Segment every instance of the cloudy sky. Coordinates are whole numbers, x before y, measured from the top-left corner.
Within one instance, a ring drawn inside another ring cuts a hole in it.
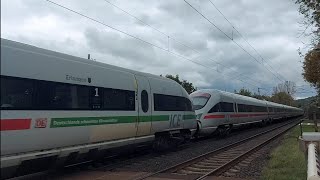
[[[293,0],[270,0],[266,1],[248,0],[185,0],[160,1],[154,0],[141,0],[137,1],[121,0],[98,0],[90,1],[68,0],[51,0],[55,3],[44,0],[1,0],[1,37],[8,39],[25,43],[44,48],[85,58],[90,53],[92,58],[98,61],[156,75],[165,74],[178,74],[182,78],[194,83],[198,88],[214,88],[232,92],[244,87],[256,93],[260,87],[261,94],[271,95],[273,86],[284,81],[294,81],[297,86],[296,99],[315,95],[315,90],[301,78],[303,58],[299,56],[297,49],[307,50],[304,44],[309,42],[308,37],[300,36],[304,28],[300,23],[303,19],[299,14]],[[60,4],[70,10],[58,6],[54,3]]]

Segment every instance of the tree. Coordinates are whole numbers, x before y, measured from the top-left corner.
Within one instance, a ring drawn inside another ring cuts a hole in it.
[[[312,36],[311,39],[311,45],[312,47],[310,51],[305,55],[304,59],[303,68],[304,72],[303,73],[304,79],[317,89],[318,93],[318,103],[317,103],[320,107],[320,84],[319,77],[320,79],[319,73],[320,55],[320,0],[295,0],[295,3],[300,5],[299,7],[299,11],[304,17],[304,21],[303,23],[306,27],[307,30],[310,27],[315,27],[310,34],[307,34],[307,36]],[[302,33],[305,34],[306,30]]]
[[[281,83],[277,85],[277,86],[273,88],[273,94],[271,98],[271,102],[272,100],[273,102],[287,105],[291,106],[295,106],[294,100],[293,96],[296,91],[296,86],[294,82],[288,81],[283,82],[285,83]]]
[[[194,86],[193,87],[193,83],[189,82],[186,80],[181,80],[179,79],[179,75],[174,76],[172,75],[167,74],[165,77],[173,80],[180,84],[186,91],[190,94],[198,89]],[[162,76],[161,74],[160,76]]]
[[[314,50],[310,51],[306,54],[305,59],[303,65],[303,75],[304,79],[310,83],[317,89],[318,93],[319,96],[320,94],[320,46],[319,49]]]
[[[313,36],[311,39],[311,45],[315,46],[320,43],[320,1],[318,0],[295,0],[295,3],[300,5],[299,7],[299,11],[304,17],[304,21],[303,23],[306,27],[303,33],[304,34],[309,27],[315,27],[315,31],[314,29],[311,34],[307,34],[307,36]]]
[[[236,90],[235,93],[241,95],[245,96],[252,97],[252,93],[249,89],[241,88],[238,93]]]
[[[252,97],[253,97],[257,99],[262,100],[271,101],[271,97],[266,95],[261,95],[254,93]]]
[[[303,71],[304,71],[302,75],[303,75],[304,79],[310,83],[311,83],[311,85],[317,89],[318,95],[318,102],[316,103],[319,107],[320,105],[320,42],[318,48],[316,48],[310,51],[306,54],[305,59],[303,65]]]
[[[285,92],[280,92],[273,94],[273,96],[271,97],[271,101],[273,101],[273,102],[287,105],[291,106],[295,105],[293,97],[289,94]]]
[[[295,94],[296,90],[296,84],[294,82],[288,81],[283,82],[285,83],[281,83],[277,85],[277,86],[273,88],[274,92],[274,94],[276,94],[280,92],[284,92],[290,95],[291,96],[293,96]]]
[[[266,95],[261,95],[254,93],[252,93],[249,89],[241,88],[238,93],[235,89],[234,92],[235,93],[241,95],[242,95],[255,98],[261,100],[265,100],[270,101],[271,99],[272,98]]]

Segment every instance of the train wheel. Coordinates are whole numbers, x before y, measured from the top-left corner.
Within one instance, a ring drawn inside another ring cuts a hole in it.
[[[267,123],[266,120],[262,120],[259,124],[259,127],[265,127]]]
[[[153,145],[153,149],[158,152],[160,152],[168,150],[170,146],[169,143],[170,145],[169,140],[170,139],[164,136],[158,136],[160,137],[156,137],[156,138]]]
[[[218,136],[222,138],[228,136],[229,135],[232,128],[232,125],[227,125],[229,126],[219,126],[217,130],[217,132]]]

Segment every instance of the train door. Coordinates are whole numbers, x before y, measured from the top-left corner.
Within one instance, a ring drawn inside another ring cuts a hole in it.
[[[139,75],[135,75],[136,77],[137,84],[138,90],[137,89],[138,105],[138,114],[137,127],[137,131],[136,136],[142,136],[149,135],[151,131],[152,115],[151,102],[152,104],[151,94],[151,90],[149,81],[147,77]]]
[[[221,109],[225,116],[225,120],[224,124],[230,124],[234,123],[232,121],[233,116],[231,115],[234,115],[234,99],[231,97],[222,97],[221,102]]]
[[[236,115],[238,112],[238,105],[236,101],[236,99],[237,98],[233,97],[233,111],[234,112],[230,113],[230,115],[229,119],[230,117],[229,122],[232,124],[234,124],[238,122],[238,117]]]

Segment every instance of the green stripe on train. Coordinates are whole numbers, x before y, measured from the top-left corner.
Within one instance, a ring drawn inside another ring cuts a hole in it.
[[[53,128],[67,127],[80,126],[102,125],[109,124],[117,124],[130,123],[134,123],[136,122],[138,117],[136,116],[110,116],[106,117],[80,117],[60,118],[52,118],[50,127]],[[140,116],[139,118],[139,122],[161,121],[169,121],[169,115],[155,115],[153,116]],[[184,114],[183,119],[187,120],[190,119],[195,119],[195,115],[185,115]]]
[[[184,115],[183,118],[184,120],[195,119],[196,119],[196,116],[194,115]]]
[[[155,115],[153,116],[140,116],[139,118],[139,122],[143,122],[158,121],[168,121],[169,119],[169,115]]]

